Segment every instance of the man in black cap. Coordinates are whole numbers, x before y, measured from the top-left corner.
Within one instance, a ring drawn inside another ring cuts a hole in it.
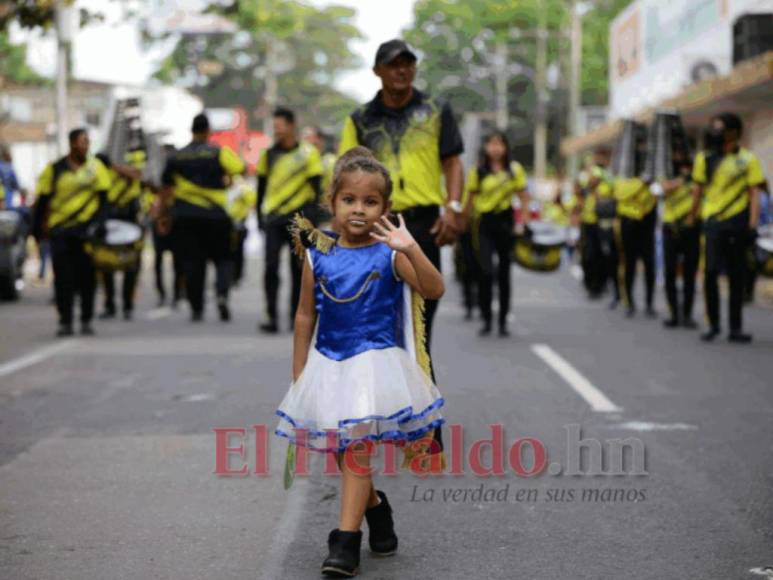
[[[210,130],[208,118],[202,113],[194,118],[192,126],[193,137],[191,143],[171,156],[167,162],[162,178],[163,185],[162,198],[173,197],[172,214],[174,220],[175,240],[178,245],[186,286],[187,295],[191,308],[191,320],[197,322],[203,320],[205,279],[207,260],[213,261],[216,268],[216,288],[219,314],[222,321],[230,321],[230,311],[228,305],[228,294],[231,283],[231,242],[232,222],[227,210],[227,190],[233,176],[246,172],[244,163],[234,152],[208,143]]]
[[[455,242],[460,226],[462,210],[461,198],[464,178],[460,155],[463,151],[463,142],[451,108],[445,101],[422,93],[413,87],[416,71],[417,56],[403,40],[394,39],[382,44],[377,51],[373,71],[381,79],[382,87],[373,100],[358,108],[346,119],[339,149],[339,155],[358,145],[367,146],[389,170],[393,181],[392,208],[404,216],[407,226],[424,252],[436,267],[440,268],[440,247]],[[427,346],[429,352],[433,319],[438,301],[427,301],[425,315]],[[445,191],[441,185],[441,176],[445,183]]]

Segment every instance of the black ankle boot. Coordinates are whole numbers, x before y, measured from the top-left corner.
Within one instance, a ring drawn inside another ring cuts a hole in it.
[[[394,531],[394,524],[392,516],[392,509],[384,492],[380,491],[376,491],[381,501],[378,505],[366,510],[365,515],[369,529],[369,544],[371,552],[375,555],[380,556],[390,556],[396,553],[398,543],[398,539]]]
[[[341,578],[353,577],[359,572],[360,552],[362,535],[362,531],[352,532],[335,529],[330,532],[328,539],[329,554],[322,565],[321,571],[325,576]]]

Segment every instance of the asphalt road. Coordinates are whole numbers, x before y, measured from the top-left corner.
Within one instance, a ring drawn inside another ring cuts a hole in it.
[[[491,424],[504,426],[505,455],[517,438],[536,438],[546,451],[545,472],[533,477],[518,476],[507,465],[504,476],[479,477],[465,459],[463,474],[421,479],[407,473],[376,478],[393,505],[401,549],[394,559],[374,559],[364,549],[361,578],[654,579],[750,579],[767,577],[759,569],[773,565],[773,310],[758,307],[747,310],[748,328],[757,339],[750,346],[699,343],[696,331],[664,331],[659,321],[626,318],[601,304],[587,302],[569,272],[538,276],[514,269],[514,333],[510,339],[477,338],[477,322],[462,322],[457,289],[447,274],[448,290],[438,314],[433,350],[439,387],[446,398],[447,446],[452,424],[463,428],[466,452],[476,440],[491,437]],[[320,461],[287,492],[281,487],[285,442],[270,436],[268,476],[220,477],[215,474],[215,427],[246,428],[246,462],[252,472],[256,466],[253,424],[275,427],[273,412],[288,386],[292,336],[262,337],[255,332],[260,302],[259,265],[252,262],[246,284],[233,293],[234,322],[218,323],[212,309],[203,325],[190,325],[186,310],[156,309],[150,274],[144,276],[136,320],[97,323],[97,337],[56,341],[49,288],[28,288],[21,303],[0,305],[0,578],[12,580],[316,578],[338,510],[337,478],[323,475]],[[635,449],[615,476],[615,439]],[[602,475],[588,475],[595,444],[602,450]],[[582,460],[578,475],[567,474],[578,455]],[[569,440],[579,432],[586,450]],[[531,465],[528,451],[522,468]]]

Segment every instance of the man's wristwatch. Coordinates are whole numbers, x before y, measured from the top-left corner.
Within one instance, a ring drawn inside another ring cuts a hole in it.
[[[463,212],[463,207],[460,201],[458,200],[451,200],[447,205],[448,208],[453,212],[457,214],[459,214]]]

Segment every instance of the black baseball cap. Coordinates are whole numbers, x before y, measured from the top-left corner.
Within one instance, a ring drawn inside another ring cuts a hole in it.
[[[418,59],[407,43],[399,39],[394,39],[383,43],[379,47],[376,54],[375,61],[375,65],[384,64],[388,64],[395,60],[398,56],[407,55],[415,61]]]

